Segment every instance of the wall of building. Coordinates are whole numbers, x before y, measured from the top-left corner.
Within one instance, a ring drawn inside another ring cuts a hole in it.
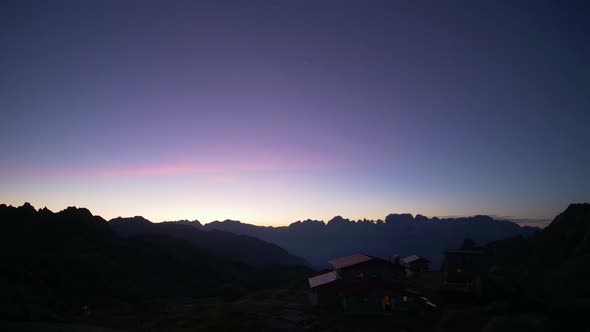
[[[387,280],[389,281],[398,279],[403,275],[404,271],[395,267],[395,265],[385,261],[370,261],[364,263],[358,264],[350,267],[344,268],[339,271],[342,283],[345,285],[353,284],[365,280]]]
[[[380,314],[388,312],[406,311],[410,311],[416,308],[418,304],[415,296],[404,292],[385,289],[375,289],[367,292],[351,295],[343,297],[342,305],[345,312],[351,314]],[[387,295],[389,301],[385,300]]]

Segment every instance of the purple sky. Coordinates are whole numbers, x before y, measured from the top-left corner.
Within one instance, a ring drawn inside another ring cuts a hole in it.
[[[0,5],[0,130],[0,202],[19,205],[26,201],[57,210],[73,205],[87,207],[106,218],[141,214],[155,221],[185,218],[206,221],[231,218],[258,224],[284,224],[301,219],[328,219],[337,214],[352,218],[382,218],[389,212],[421,213],[429,216],[491,214],[526,220],[551,218],[573,202],[590,201],[590,42],[589,6],[584,1],[561,6],[557,2],[437,1],[52,1],[3,1]]]

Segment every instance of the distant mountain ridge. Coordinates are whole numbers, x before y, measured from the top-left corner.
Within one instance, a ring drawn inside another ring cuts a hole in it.
[[[197,220],[190,221],[188,220],[180,220],[178,221],[164,221],[160,223],[164,224],[169,223],[173,223],[185,225],[194,227],[200,229],[203,227],[202,223],[201,223]]]
[[[230,259],[254,266],[277,265],[309,265],[302,259],[292,255],[282,248],[276,245],[257,238],[245,235],[241,235],[214,229],[206,229],[197,221],[183,221],[154,223],[140,216],[128,218],[119,217],[112,219],[108,222],[109,227],[122,237],[129,237],[147,235],[164,235],[185,241],[194,245],[205,251]]]
[[[258,266],[275,264],[290,265],[310,264],[317,268],[323,268],[328,260],[358,252],[362,252],[387,259],[393,255],[404,255],[417,254],[429,258],[433,263],[432,268],[437,269],[442,261],[443,251],[455,248],[467,237],[481,244],[521,235],[527,237],[538,229],[529,227],[520,227],[516,223],[481,215],[459,218],[429,218],[420,214],[414,215],[407,213],[391,213],[382,220],[364,220],[352,221],[338,215],[327,222],[309,219],[278,227],[253,225],[234,220],[215,221],[204,225],[197,220],[191,221],[185,220],[154,223],[140,216],[125,218],[118,217],[109,221],[107,225],[121,236],[128,237],[147,235],[163,235],[181,239],[219,256]]]
[[[272,227],[248,224],[233,220],[216,221],[203,225],[204,229],[218,230],[256,237],[284,248],[295,255],[303,258],[317,267],[322,268],[329,259],[361,252],[384,258],[388,258],[395,254],[402,255],[416,254],[427,257],[434,263],[433,268],[437,268],[442,261],[443,251],[455,248],[467,237],[481,244],[518,235],[529,236],[539,229],[530,227],[522,227],[511,221],[495,219],[491,217],[482,215],[459,218],[429,218],[419,214],[400,213],[387,215],[384,220],[364,220],[352,221],[341,216],[336,216],[327,222],[312,220],[297,221],[287,226]]]

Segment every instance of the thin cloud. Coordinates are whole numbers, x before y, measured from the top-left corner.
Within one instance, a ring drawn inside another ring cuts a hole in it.
[[[221,179],[225,181],[235,178],[236,174],[247,172],[272,171],[317,171],[347,168],[351,166],[350,162],[322,161],[302,158],[297,160],[240,161],[208,162],[199,161],[172,163],[121,165],[103,167],[49,168],[16,168],[0,170],[0,176],[19,177],[67,178],[68,177],[117,178],[169,177],[196,174],[210,175],[215,179]]]

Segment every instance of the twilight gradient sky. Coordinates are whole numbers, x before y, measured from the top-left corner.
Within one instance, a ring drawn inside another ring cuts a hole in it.
[[[490,214],[520,219],[550,219],[573,202],[590,201],[590,11],[587,2],[527,1],[300,1],[296,0],[238,1],[18,1],[0,3],[0,203],[19,205],[26,201],[58,211],[70,205],[83,206],[106,218],[139,214],[155,221],[196,218],[204,222],[230,218],[258,224],[277,225],[308,218],[327,220],[337,214],[352,218],[382,218],[390,212],[420,213],[431,216]]]

